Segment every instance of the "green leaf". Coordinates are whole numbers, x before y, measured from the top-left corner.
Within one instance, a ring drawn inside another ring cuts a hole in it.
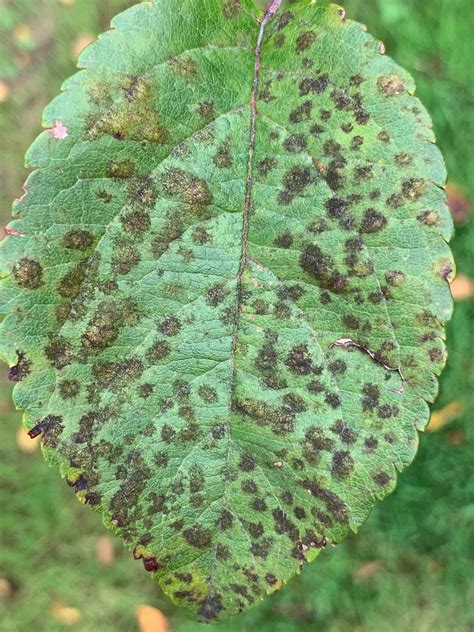
[[[82,501],[102,511],[106,526],[121,536],[173,600],[193,611],[200,620],[222,619],[253,604],[282,585],[330,543],[336,544],[365,521],[373,503],[394,489],[397,473],[413,459],[445,359],[443,326],[452,312],[448,285],[454,266],[447,244],[452,229],[444,192],[445,170],[426,111],[414,95],[413,79],[383,53],[383,47],[337,7],[297,1],[286,11],[275,0],[265,15],[249,0],[162,0],[140,4],[115,18],[112,29],[80,56],[80,72],[64,83],[64,92],[45,109],[43,132],[28,151],[27,162],[35,168],[19,201],[1,255],[3,321],[0,350],[16,381],[15,400],[32,435],[42,434],[45,457],[59,468]]]

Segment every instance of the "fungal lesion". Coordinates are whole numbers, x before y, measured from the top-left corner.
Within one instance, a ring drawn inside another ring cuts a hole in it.
[[[32,368],[32,364],[23,351],[17,351],[17,363],[9,369],[8,378],[11,382],[19,382],[26,378],[30,373]]]
[[[139,318],[136,305],[129,299],[125,299],[121,301],[108,300],[101,303],[89,321],[81,338],[82,348],[87,353],[96,353],[110,346],[118,337],[123,328],[137,323]]]
[[[105,135],[112,136],[119,140],[140,141],[147,141],[163,145],[170,141],[170,132],[161,120],[157,108],[157,87],[152,78],[146,76],[140,77],[129,76],[124,82],[123,89],[123,95],[116,100],[104,113],[91,113],[86,122],[87,127],[86,140],[96,140]]]
[[[23,288],[30,290],[38,289],[43,283],[43,266],[37,261],[27,257],[23,257],[13,266],[13,275],[18,285]]]
[[[402,394],[405,390],[406,384],[407,382],[402,371],[402,367],[400,365],[395,367],[388,365],[385,361],[382,351],[374,351],[367,347],[354,341],[350,338],[341,338],[331,343],[330,348],[339,347],[347,349],[357,349],[370,356],[373,361],[379,364],[388,371],[397,372],[399,375],[401,382],[401,386],[396,392]]]

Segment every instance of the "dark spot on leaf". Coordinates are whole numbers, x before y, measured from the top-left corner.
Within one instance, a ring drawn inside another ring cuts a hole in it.
[[[332,457],[332,465],[331,472],[334,477],[340,479],[344,479],[348,477],[351,473],[354,467],[354,462],[349,452],[345,451],[341,451],[339,452],[335,452]]]
[[[342,198],[334,197],[326,202],[326,208],[329,216],[333,219],[338,219],[346,215],[347,211],[346,203]]]
[[[212,193],[209,189],[207,182],[191,173],[178,168],[169,168],[167,172],[162,177],[162,184],[164,192],[171,197],[178,197],[185,203],[193,207],[200,207],[207,206],[212,203],[213,199]]]
[[[125,160],[120,162],[110,161],[107,166],[107,176],[112,178],[121,179],[128,179],[134,174],[135,170],[135,166],[133,162],[129,160]]]
[[[331,428],[331,432],[338,434],[342,442],[346,444],[352,444],[356,442],[357,436],[355,432],[350,428],[341,420],[337,420]]]
[[[229,289],[222,283],[216,283],[207,291],[206,296],[206,302],[210,305],[214,307],[220,304],[229,293]]]
[[[275,166],[276,162],[275,158],[271,157],[267,157],[260,161],[257,165],[257,169],[260,175],[264,177],[266,177]]]
[[[411,179],[404,182],[402,186],[402,192],[404,196],[410,200],[414,201],[419,199],[423,195],[425,188],[426,184],[425,180],[421,179]]]
[[[192,546],[196,548],[207,548],[211,544],[212,538],[211,534],[209,530],[205,529],[200,525],[196,523],[193,527],[184,531],[183,533],[184,537],[188,543]]]
[[[17,352],[17,364],[13,366],[9,369],[8,379],[13,382],[19,382],[23,380],[30,373],[31,369],[31,363],[23,352]]]
[[[205,101],[198,104],[197,109],[198,114],[206,121],[212,120],[215,116],[214,103],[210,101]]]
[[[238,15],[241,10],[241,0],[224,0],[223,7],[223,14],[226,19],[233,19]]]
[[[140,235],[144,233],[150,229],[151,223],[149,214],[147,212],[140,210],[136,210],[130,212],[123,216],[120,220],[122,224],[125,231],[133,235]]]
[[[13,273],[16,281],[21,287],[32,290],[39,288],[41,286],[43,277],[43,270],[41,265],[37,261],[24,257],[13,267]]]
[[[340,293],[346,291],[348,285],[347,278],[342,275],[335,269],[333,258],[329,255],[323,253],[318,245],[312,244],[306,247],[300,258],[300,265],[307,273],[315,277],[319,285],[336,293]]]
[[[181,330],[181,323],[178,318],[171,315],[167,315],[158,325],[158,330],[163,334],[170,337],[178,335]]]
[[[374,209],[370,208],[366,210],[360,229],[362,233],[374,233],[378,232],[384,228],[387,223],[387,219],[381,214]]]
[[[200,619],[205,622],[216,620],[219,616],[220,612],[223,610],[222,599],[220,595],[215,593],[211,593],[200,603],[198,613]],[[221,560],[226,559],[223,555],[223,551],[226,547],[221,547],[221,553],[218,558],[216,552],[216,558]]]
[[[83,230],[79,229],[74,229],[65,234],[63,238],[63,243],[64,247],[70,249],[74,250],[83,251],[87,250],[94,242],[94,238],[92,234],[88,231]]]
[[[394,74],[390,74],[383,76],[379,77],[377,83],[379,90],[388,96],[395,96],[401,94],[405,89],[404,83],[400,77]]]
[[[229,147],[229,144],[225,142],[221,144],[218,148],[216,153],[213,158],[213,161],[216,166],[220,168],[229,168],[232,166],[233,162]]]
[[[312,45],[316,39],[316,35],[313,31],[309,31],[299,35],[296,41],[296,52],[301,53]]]
[[[158,340],[150,347],[146,354],[147,359],[152,363],[161,361],[165,358],[170,355],[171,351],[171,347],[166,341],[162,340]]]
[[[321,94],[326,89],[329,84],[329,78],[327,74],[325,74],[318,77],[307,77],[300,82],[299,87],[299,92],[300,96],[305,96],[311,93],[317,94]]]
[[[387,485],[390,481],[390,477],[386,473],[382,472],[377,474],[373,476],[374,481],[379,485],[383,487]]]
[[[62,416],[49,415],[33,427],[28,433],[30,438],[34,438],[42,434],[42,442],[46,447],[56,448],[58,445],[58,440],[64,429],[63,420]]]
[[[157,572],[160,568],[160,566],[157,561],[155,557],[143,557],[143,561],[144,567],[147,572]]]
[[[292,12],[288,11],[284,11],[279,17],[275,27],[279,30],[280,30],[284,29],[293,19],[294,18],[294,14]]]
[[[255,463],[253,459],[249,456],[247,454],[243,454],[241,457],[239,464],[239,468],[244,471],[253,471],[255,468]]]
[[[61,369],[70,364],[72,357],[72,349],[70,343],[63,337],[58,336],[58,337],[52,339],[48,346],[45,349],[45,354],[47,358],[56,369]]]
[[[131,301],[126,300],[121,302],[110,301],[106,301],[100,304],[89,322],[85,331],[82,337],[82,343],[84,348],[91,351],[98,351],[104,349],[113,343],[117,338],[121,329],[125,326],[137,323],[137,316],[135,307]]]
[[[218,399],[216,390],[212,387],[208,386],[201,386],[199,389],[199,395],[203,401],[204,401],[209,404],[217,402],[217,398]]]
[[[293,236],[290,231],[286,230],[278,236],[274,241],[274,245],[278,246],[278,247],[286,249],[291,247],[293,243]]]
[[[313,106],[312,102],[308,100],[304,102],[301,106],[299,106],[292,111],[289,116],[289,122],[293,124],[297,124],[305,121],[310,120],[312,108]]]
[[[311,357],[309,353],[307,345],[301,344],[292,348],[287,357],[285,363],[288,368],[294,373],[298,375],[307,375],[311,373],[312,367],[313,365]]]
[[[60,394],[63,399],[71,399],[75,397],[79,394],[80,390],[80,384],[78,380],[74,379],[64,379],[59,384],[59,390]]]
[[[306,137],[302,134],[294,134],[287,137],[284,142],[283,145],[286,150],[291,153],[300,153],[306,150],[307,146]]]
[[[258,490],[257,486],[254,481],[248,479],[244,481],[243,481],[241,485],[242,490],[247,493],[254,494],[256,494]]]

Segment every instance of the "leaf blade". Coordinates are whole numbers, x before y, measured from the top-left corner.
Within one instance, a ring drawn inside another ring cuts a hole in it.
[[[254,51],[259,29],[251,3],[208,1],[208,15],[191,2],[139,4],[113,21],[115,28],[80,56],[84,70],[66,82],[66,91],[45,110],[45,125],[68,133],[43,133],[29,151],[29,162],[39,168],[29,179],[27,196],[15,206],[21,218],[13,224],[26,238],[10,237],[2,251],[4,322],[1,354],[26,378],[15,390],[16,405],[27,409],[26,426],[42,433],[47,459],[57,463],[83,502],[102,508],[106,525],[120,534],[172,597],[206,620],[228,616],[281,586],[330,541],[336,543],[364,521],[374,500],[393,490],[397,474],[415,455],[418,429],[424,427],[444,358],[442,323],[451,315],[447,280],[453,269],[446,241],[452,229],[440,189],[445,176],[424,109],[413,96],[413,80],[379,52],[378,44],[354,23],[343,20],[338,8],[298,5],[269,22],[259,65]],[[251,98],[258,65],[257,110]]]

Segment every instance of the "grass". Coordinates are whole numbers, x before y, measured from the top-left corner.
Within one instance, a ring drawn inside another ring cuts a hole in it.
[[[400,478],[396,492],[376,508],[361,532],[333,550],[327,551],[282,591],[235,621],[214,627],[223,632],[305,632],[326,631],[461,632],[474,630],[473,598],[474,506],[473,439],[474,381],[472,367],[474,302],[458,302],[448,333],[449,364],[442,378],[437,408],[458,400],[466,412],[437,432],[423,435],[417,460]],[[80,632],[130,632],[137,629],[135,608],[143,602],[160,608],[169,618],[173,632],[196,632],[203,627],[186,620],[156,588],[136,562],[114,541],[114,563],[105,567],[97,560],[96,547],[104,532],[98,516],[84,509],[54,471],[47,468],[39,453],[27,454],[19,451],[16,438],[21,416],[10,408],[8,382],[3,378],[0,399],[3,432],[0,453],[0,579],[7,580],[11,591],[0,590],[0,629],[4,632],[61,632],[67,627],[55,617],[55,603],[77,608],[81,618],[72,628]],[[367,23],[371,31],[385,41],[388,52],[415,75],[419,95],[432,113],[439,143],[446,157],[451,179],[474,199],[472,135],[474,116],[470,55],[474,18],[469,0],[349,0],[345,4],[348,15]],[[6,222],[11,199],[19,194],[25,175],[22,165],[24,150],[40,130],[40,110],[57,92],[63,79],[73,72],[73,48],[79,38],[94,35],[105,28],[110,16],[130,3],[123,0],[64,2],[45,0],[40,9],[37,0],[0,1],[0,78],[11,92],[0,106],[0,131],[3,149],[0,164],[2,222]],[[460,273],[474,278],[474,223],[459,227],[453,245]],[[29,33],[17,27],[26,24],[31,28]]]

